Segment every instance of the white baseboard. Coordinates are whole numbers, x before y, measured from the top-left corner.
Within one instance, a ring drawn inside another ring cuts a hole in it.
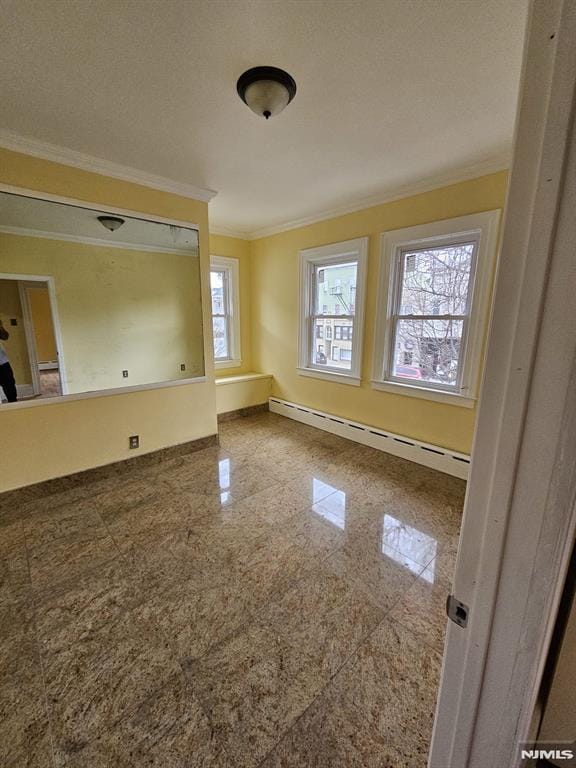
[[[389,432],[287,401],[272,396],[269,400],[270,411],[377,449],[454,476],[467,480],[470,466],[470,456]]]
[[[59,369],[59,365],[58,361],[48,361],[44,362],[38,362],[38,370],[45,370],[56,371]]]

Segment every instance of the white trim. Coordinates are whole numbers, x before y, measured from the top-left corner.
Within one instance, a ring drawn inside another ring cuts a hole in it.
[[[424,180],[383,191],[373,196],[362,198],[353,203],[328,209],[313,215],[266,227],[246,231],[234,236],[254,240],[259,239],[291,230],[305,227],[317,223],[410,197],[434,191],[449,186],[467,181],[471,181],[491,174],[506,170],[510,167],[510,153],[506,152],[493,159],[482,162],[448,173],[431,176]],[[226,229],[215,223],[214,228]]]
[[[475,407],[477,398],[467,397],[456,392],[452,393],[450,392],[414,386],[394,381],[384,381],[371,380],[371,388],[399,395],[419,398],[438,402],[458,407],[471,408]]]
[[[242,383],[248,381],[268,379],[272,379],[272,374],[252,373],[242,374],[226,377],[216,378],[216,386]]]
[[[208,377],[204,375],[198,377],[164,382],[111,389],[84,392],[53,397],[36,399],[27,402],[5,403],[2,408],[18,409],[32,407],[54,405],[62,405],[74,401],[101,397],[118,396],[142,391],[175,387],[208,382]]]
[[[228,237],[247,241],[250,240],[250,234],[244,231],[223,225],[222,226],[209,224],[209,231],[210,235],[214,235]]]
[[[93,245],[101,247],[108,247],[142,252],[163,253],[197,257],[199,254],[198,246],[195,251],[183,249],[179,249],[117,241],[110,241],[105,239],[36,230],[28,228],[8,226],[0,225],[0,233],[44,239],[84,244]]]
[[[467,479],[470,460],[468,455],[400,435],[312,408],[271,396],[269,400],[270,411],[351,440],[463,479]]]
[[[353,386],[360,386],[361,382],[361,378],[360,377],[334,371],[323,371],[318,369],[298,367],[297,371],[299,375],[331,381],[336,383],[352,385]]]
[[[483,333],[489,313],[490,286],[497,254],[497,240],[500,210],[494,210],[382,233],[379,266],[376,327],[374,339],[372,380],[374,388],[381,389],[387,388],[376,384],[405,386],[403,394],[437,400],[440,387],[414,381],[409,384],[392,379],[385,371],[392,354],[391,347],[392,339],[391,320],[395,297],[391,282],[397,271],[393,264],[403,250],[409,247],[420,248],[463,239],[472,239],[477,243],[469,296],[470,309],[463,338],[464,342],[463,361],[458,392],[445,391],[453,405],[466,405],[465,399],[473,402],[477,395],[480,379]],[[416,394],[417,388],[423,394]]]
[[[29,284],[34,284],[35,281],[23,282],[25,281],[16,281],[22,310],[28,356],[32,379],[32,395],[39,395],[41,391],[36,342],[29,297],[27,289]]]
[[[299,251],[300,275],[298,313],[298,361],[297,370],[299,374],[345,384],[359,385],[361,376],[364,330],[368,248],[369,237],[365,237],[306,249]],[[314,267],[320,264],[333,264],[344,263],[348,258],[358,262],[356,281],[355,311],[354,315],[351,368],[348,372],[326,366],[321,367],[310,363],[312,336],[311,317],[314,299],[312,295],[313,285],[312,275]]]
[[[229,318],[228,327],[228,342],[230,357],[225,359],[214,359],[214,365],[216,370],[238,367],[242,364],[241,349],[241,332],[239,258],[210,255],[210,271],[224,271],[227,275],[228,288],[225,292],[225,299],[227,303],[226,314]],[[212,298],[210,290],[210,312],[212,316]]]
[[[531,4],[516,136],[515,154],[509,189],[495,299],[461,539],[454,580],[454,596],[469,606],[468,626],[463,629],[449,622],[441,685],[429,764],[430,768],[515,768],[520,765],[517,743],[527,740],[576,531],[576,509],[574,501],[576,454],[576,326],[572,320],[576,285],[574,262],[576,187],[576,132],[573,119],[576,100],[576,17],[573,0],[551,0]]]
[[[99,212],[115,214],[136,218],[147,221],[173,225],[199,231],[199,226],[194,222],[160,216],[143,211],[122,208],[88,200],[83,200],[18,186],[7,184],[0,181],[0,191],[50,202],[54,202]]]
[[[50,370],[54,371],[59,370],[59,366],[58,361],[47,361],[38,363],[38,368],[40,371],[45,370]]]
[[[242,359],[224,359],[216,360],[215,358],[214,365],[215,370],[223,370],[240,367],[242,364]]]
[[[200,201],[209,202],[218,193],[213,190],[174,180],[161,176],[149,173],[104,159],[32,138],[22,136],[12,131],[0,129],[0,145],[6,149],[86,171],[125,181]]]

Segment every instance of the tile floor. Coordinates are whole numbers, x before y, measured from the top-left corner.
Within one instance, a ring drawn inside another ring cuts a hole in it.
[[[463,482],[272,414],[261,414],[222,425],[221,446],[46,498],[0,516],[0,765],[4,768],[255,768],[392,768],[425,766],[439,676],[445,622],[443,605],[450,586],[464,494]]]

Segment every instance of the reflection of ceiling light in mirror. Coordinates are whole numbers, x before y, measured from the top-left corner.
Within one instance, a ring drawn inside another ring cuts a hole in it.
[[[125,222],[125,220],[119,217],[113,216],[102,215],[97,217],[99,222],[107,229],[111,232],[113,232],[120,228]]]

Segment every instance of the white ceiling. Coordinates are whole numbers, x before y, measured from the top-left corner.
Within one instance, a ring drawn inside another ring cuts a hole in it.
[[[404,191],[414,185],[487,172],[506,165],[511,148],[527,0],[0,0],[0,128],[178,181],[219,191],[210,205],[211,224],[249,234]],[[299,93],[283,113],[267,122],[256,116],[239,99],[234,88],[238,77],[248,67],[267,64],[285,68],[295,77]]]

